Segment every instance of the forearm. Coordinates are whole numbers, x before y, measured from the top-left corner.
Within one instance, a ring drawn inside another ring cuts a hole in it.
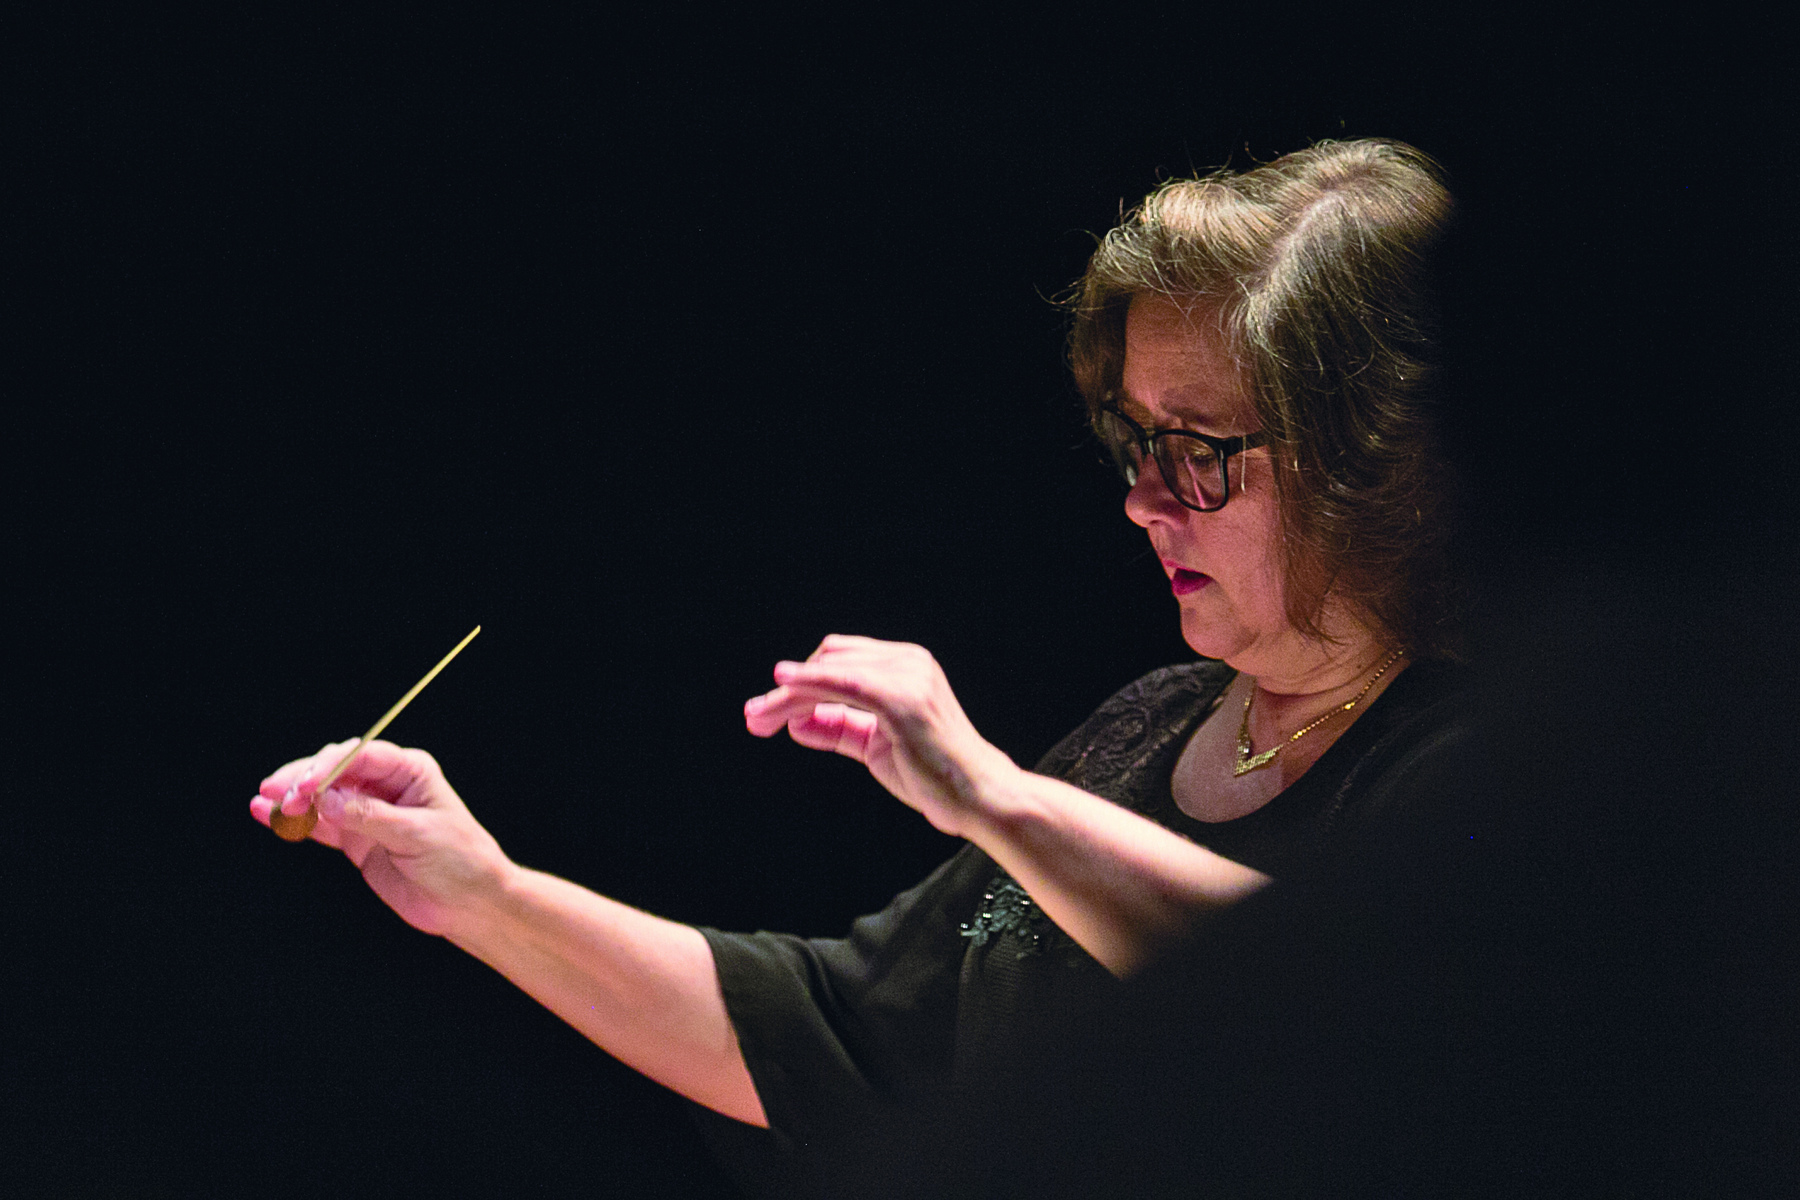
[[[1126,974],[1206,912],[1230,904],[1267,881],[1260,873],[1207,851],[1144,818],[1056,780],[1024,772],[976,731],[957,703],[936,661],[922,647],[832,635],[804,663],[778,662],[775,689],[746,703],[745,714],[750,731],[766,737],[783,728],[799,743],[862,761],[883,785],[942,830],[975,842],[1025,887],[1046,913],[1116,975]]]
[[[766,1119],[726,1010],[708,945],[698,930],[647,914],[551,875],[514,867],[486,900],[448,932],[451,941],[494,968],[619,1060],[687,1097],[739,1120],[766,1127]]]
[[[1268,882],[1264,874],[1211,852],[1130,811],[1052,778],[1019,771],[1002,773],[986,787],[980,815],[961,831],[1009,872],[1050,918],[1115,975],[1126,975],[1209,912],[1231,905]]]

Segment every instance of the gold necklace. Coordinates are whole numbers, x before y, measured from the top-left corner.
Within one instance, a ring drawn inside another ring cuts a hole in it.
[[[1339,714],[1354,709],[1379,680],[1404,653],[1404,648],[1395,651],[1381,666],[1361,691],[1351,700],[1330,710],[1271,748],[1253,756],[1248,724],[1250,710],[1256,691],[1256,685],[1252,682],[1245,702],[1236,745],[1236,759],[1232,768],[1233,776],[1238,777],[1265,766],[1272,762],[1281,751],[1324,722]]]

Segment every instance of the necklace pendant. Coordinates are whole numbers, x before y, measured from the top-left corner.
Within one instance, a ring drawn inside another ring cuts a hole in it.
[[[1237,757],[1232,767],[1233,777],[1239,777],[1265,766],[1272,762],[1286,743],[1281,743],[1253,757],[1250,753],[1250,745],[1247,737],[1240,737],[1237,747]]]

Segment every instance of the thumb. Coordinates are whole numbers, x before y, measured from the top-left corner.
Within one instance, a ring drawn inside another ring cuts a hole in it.
[[[333,786],[319,800],[320,816],[345,831],[360,834],[382,847],[403,852],[415,851],[421,840],[421,809],[401,806],[355,791]]]

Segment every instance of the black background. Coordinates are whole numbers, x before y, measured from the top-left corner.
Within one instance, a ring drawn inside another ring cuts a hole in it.
[[[1776,207],[1790,179],[1766,32],[1709,18],[1406,19],[1251,24],[1152,12],[1013,27],[920,17],[793,23],[668,7],[656,21],[489,16],[80,18],[19,41],[9,257],[18,363],[9,485],[17,601],[10,785],[16,1155],[9,1166],[48,1193],[725,1194],[674,1100],[615,1064],[479,964],[404,927],[331,852],[279,843],[246,814],[257,780],[284,761],[358,732],[474,623],[486,631],[390,734],[430,750],[512,856],[683,921],[829,935],[919,877],[954,848],[847,763],[745,735],[740,702],[832,630],[919,641],[937,653],[978,729],[1028,762],[1125,680],[1185,655],[1161,575],[1088,443],[1061,362],[1060,293],[1100,232],[1161,179],[1228,162],[1241,167],[1323,137],[1397,136],[1440,158],[1461,206],[1446,279],[1457,386],[1450,431],[1472,484],[1471,559],[1513,585],[1547,560],[1576,575],[1628,558],[1700,576],[1791,557],[1786,301],[1791,239]]]

